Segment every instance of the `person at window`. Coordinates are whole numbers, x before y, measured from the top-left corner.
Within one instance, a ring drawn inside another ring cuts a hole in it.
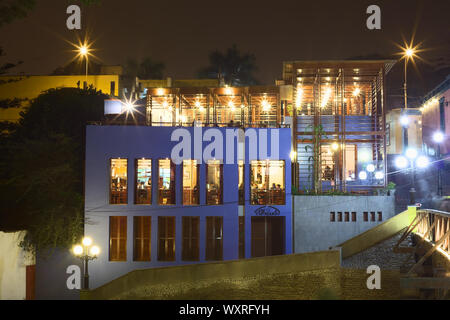
[[[327,165],[324,172],[324,180],[333,180],[333,172],[331,168]]]

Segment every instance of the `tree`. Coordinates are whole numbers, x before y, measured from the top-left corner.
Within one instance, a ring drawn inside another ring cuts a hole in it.
[[[34,0],[10,0],[5,3],[0,4],[0,27],[6,24],[10,23],[16,19],[26,17],[27,13],[34,8],[36,1]]]
[[[22,246],[28,250],[36,250],[59,247],[64,248],[68,247],[81,236],[83,228],[83,187],[85,126],[88,121],[98,121],[102,119],[104,100],[109,97],[94,89],[61,88],[51,89],[39,95],[21,115],[19,123],[6,135],[0,136],[0,229],[10,231],[24,229],[28,231]]]
[[[227,49],[225,53],[221,53],[217,49],[209,54],[209,66],[200,69],[198,74],[199,78],[223,79],[226,84],[232,86],[244,86],[258,84],[253,74],[257,69],[256,62],[256,58],[254,54],[241,54],[236,45],[231,46],[233,47]]]
[[[139,62],[132,58],[128,58],[125,67],[125,75],[132,77],[137,77],[141,79],[163,79],[164,77],[165,64],[161,62],[155,60],[149,57],[147,57]]]

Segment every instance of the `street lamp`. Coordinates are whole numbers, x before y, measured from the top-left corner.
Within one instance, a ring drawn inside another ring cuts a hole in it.
[[[442,196],[442,184],[441,167],[442,165],[440,161],[441,160],[440,147],[441,144],[444,140],[444,135],[442,132],[438,131],[436,132],[435,132],[433,136],[433,140],[437,145],[437,157],[438,163],[437,161],[438,167],[438,188],[437,192],[438,196]]]
[[[75,256],[83,261],[84,267],[84,288],[82,289],[89,290],[89,281],[88,264],[89,260],[93,260],[96,259],[100,252],[99,246],[92,245],[92,239],[88,237],[84,237],[81,244],[75,245],[73,248],[73,252]]]
[[[79,51],[80,56],[85,58],[86,64],[86,81],[87,83],[88,69],[88,61],[89,49],[87,45],[83,44],[84,45],[80,46]]]
[[[395,159],[395,164],[398,169],[402,169],[411,168],[411,187],[409,192],[410,194],[410,205],[415,205],[416,201],[415,196],[416,191],[414,187],[415,185],[415,171],[416,167],[420,169],[426,168],[429,164],[429,160],[428,157],[422,155],[418,156],[417,150],[413,148],[408,148],[405,153],[405,156],[401,155]]]

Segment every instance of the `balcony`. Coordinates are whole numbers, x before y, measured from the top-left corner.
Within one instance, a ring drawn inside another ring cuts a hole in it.
[[[122,107],[119,112],[105,114],[105,123],[117,125],[178,126],[227,127],[247,127],[270,128],[289,127],[285,122],[287,111],[285,104],[281,103],[279,86],[256,86],[250,87],[180,88],[148,88],[146,101],[129,108]]]

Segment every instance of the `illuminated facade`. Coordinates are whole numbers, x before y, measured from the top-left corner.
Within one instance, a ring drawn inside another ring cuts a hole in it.
[[[450,99],[450,74],[444,81],[426,95],[421,106],[422,116],[422,123],[424,150],[429,156],[437,156],[437,143],[434,141],[433,136],[438,130],[445,136],[440,147],[440,152],[442,156],[450,153],[450,139],[447,138],[450,136],[450,107],[449,103]]]
[[[146,105],[126,106],[117,100],[108,100],[106,106],[118,104],[117,108],[111,106],[104,122],[87,126],[86,165],[85,234],[93,238],[104,252],[90,264],[91,286],[96,287],[135,269],[248,258],[292,253],[291,148],[291,129],[286,126],[281,108],[279,88],[275,87],[214,88],[148,88]]]
[[[293,117],[293,148],[295,152],[294,185],[299,193],[318,193],[328,190],[359,192],[365,193],[369,189],[375,187],[384,187],[386,183],[386,146],[385,115],[386,110],[385,99],[385,76],[395,61],[296,61],[284,62],[283,69],[284,85],[291,85],[293,91],[290,103]]]

